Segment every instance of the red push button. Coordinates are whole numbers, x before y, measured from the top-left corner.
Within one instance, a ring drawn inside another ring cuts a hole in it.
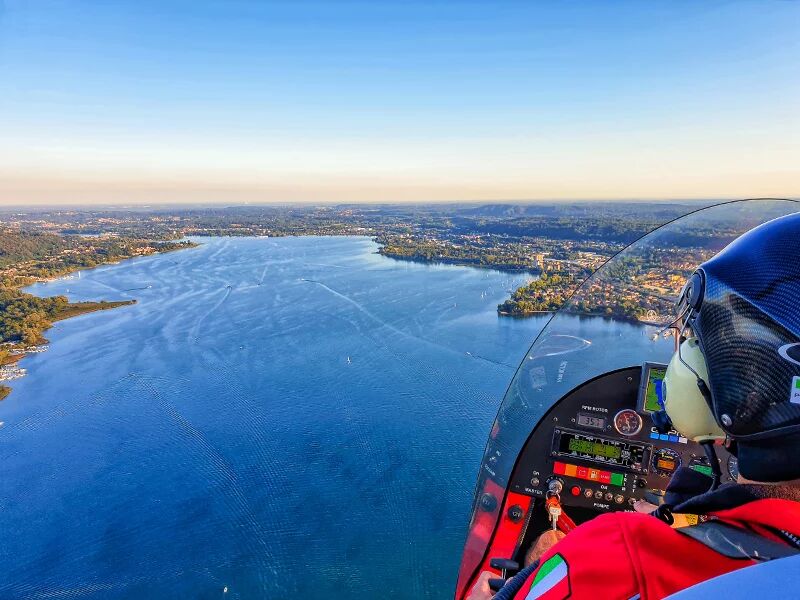
[[[601,471],[600,474],[600,482],[606,484],[610,483],[611,477],[611,473],[607,471]]]
[[[581,488],[578,486],[573,486],[570,491],[573,496],[579,496],[581,492]]]
[[[580,467],[580,465],[577,469],[576,473],[576,477],[582,479],[587,479],[588,477],[588,473],[589,469],[585,467]]]

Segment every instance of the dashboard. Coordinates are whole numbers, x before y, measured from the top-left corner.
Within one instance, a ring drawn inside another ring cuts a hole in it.
[[[660,504],[673,474],[681,467],[687,467],[708,475],[714,473],[703,447],[673,431],[662,433],[655,426],[652,415],[660,410],[666,365],[655,363],[646,364],[612,371],[588,381],[566,394],[539,419],[514,461],[509,480],[505,482],[498,477],[495,465],[506,456],[500,443],[490,440],[478,485],[478,493],[459,575],[457,597],[463,599],[481,571],[489,571],[499,577],[488,581],[491,589],[499,589],[506,578],[518,571],[541,533],[551,527],[547,504],[548,491],[558,491],[565,516],[578,525],[606,512],[631,511],[637,499]],[[715,446],[722,483],[734,481],[738,476],[736,459],[720,446]],[[500,429],[520,425],[523,421],[515,419],[512,410],[501,414]]]
[[[612,372],[587,382],[564,397],[541,419],[524,446],[511,477],[510,491],[536,498],[544,498],[554,480],[561,486],[561,505],[599,512],[630,510],[637,499],[653,502],[663,495],[670,478],[678,467],[685,466],[710,475],[711,467],[701,446],[676,432],[660,433],[653,424],[651,414],[660,409],[659,401],[666,365],[646,362],[642,367],[634,367]],[[736,479],[736,460],[721,447],[717,447],[723,483]]]

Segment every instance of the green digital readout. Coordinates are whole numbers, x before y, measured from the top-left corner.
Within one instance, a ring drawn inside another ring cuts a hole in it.
[[[621,456],[621,447],[573,437],[569,439],[568,448],[569,451],[608,459],[619,459]]]
[[[626,468],[639,472],[649,461],[648,445],[628,440],[620,440],[608,439],[593,435],[584,434],[579,432],[556,430],[554,437],[553,454],[559,456],[567,456]]]

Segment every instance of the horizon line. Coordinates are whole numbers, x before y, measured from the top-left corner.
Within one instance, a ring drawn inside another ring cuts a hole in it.
[[[657,197],[623,197],[528,199],[453,199],[386,201],[336,201],[332,200],[304,201],[250,201],[229,203],[212,201],[201,202],[180,200],[164,202],[129,201],[123,202],[91,202],[85,203],[75,202],[55,203],[39,202],[24,204],[6,204],[0,201],[0,212],[16,211],[121,209],[206,208],[281,207],[305,207],[392,206],[426,206],[449,205],[481,206],[492,205],[537,205],[574,204],[648,203],[659,204],[673,204],[712,202],[724,202],[740,200],[800,200],[800,196],[731,196],[661,198]]]

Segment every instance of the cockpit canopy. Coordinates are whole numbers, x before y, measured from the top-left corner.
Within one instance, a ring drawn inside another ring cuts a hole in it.
[[[800,203],[787,200],[750,200],[722,204],[698,210],[656,229],[613,257],[582,283],[541,332],[520,364],[508,388],[492,428],[479,473],[469,530],[459,581],[459,588],[483,562],[500,518],[500,509],[509,490],[509,481],[522,449],[532,432],[543,417],[559,400],[586,383],[605,374],[651,363],[667,364],[676,347],[673,332],[668,326],[676,320],[676,302],[685,282],[700,264],[710,259],[743,233],[771,219],[800,211]]]

